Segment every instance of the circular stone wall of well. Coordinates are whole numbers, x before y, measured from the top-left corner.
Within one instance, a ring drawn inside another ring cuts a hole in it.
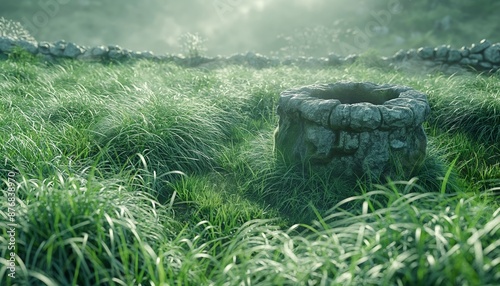
[[[430,112],[426,95],[405,86],[389,85],[379,85],[368,82],[339,82],[331,84],[318,84],[287,90],[281,93],[278,107],[279,125],[275,133],[275,150],[285,161],[306,163],[312,167],[325,168],[336,176],[361,176],[365,175],[378,178],[396,168],[396,164],[408,172],[422,162],[426,154],[427,139],[422,126]]]

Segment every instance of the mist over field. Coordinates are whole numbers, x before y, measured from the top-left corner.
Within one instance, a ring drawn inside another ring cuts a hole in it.
[[[494,36],[500,25],[496,18],[496,12],[500,6],[499,2],[463,0],[459,1],[437,0],[412,1],[408,0],[375,0],[371,1],[325,0],[198,0],[176,1],[146,0],[142,1],[122,0],[104,0],[100,1],[82,0],[0,0],[0,16],[21,22],[38,41],[54,41],[62,39],[84,45],[107,45],[116,44],[128,49],[139,50],[151,50],[157,53],[182,53],[182,36],[188,33],[199,35],[204,41],[203,45],[207,55],[226,55],[238,52],[253,51],[268,55],[289,56],[325,56],[331,52],[343,55],[374,49],[383,55],[389,55],[400,49],[416,48],[423,45],[451,44],[459,47],[488,37],[495,41]]]

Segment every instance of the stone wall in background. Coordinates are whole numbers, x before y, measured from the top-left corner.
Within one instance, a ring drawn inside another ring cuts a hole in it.
[[[281,65],[316,66],[329,66],[355,62],[361,57],[357,55],[340,56],[333,54],[323,58],[308,58],[304,57],[283,59],[272,57],[268,57],[255,53],[237,54],[227,57],[206,57],[202,56],[188,57],[181,55],[156,55],[149,51],[138,52],[122,48],[118,46],[106,46],[86,47],[62,40],[55,42],[39,42],[9,37],[0,36],[0,59],[7,59],[9,55],[17,46],[34,55],[43,57],[46,61],[55,61],[63,58],[92,61],[121,61],[143,59],[172,62],[188,66],[198,66],[210,63],[231,64],[245,64],[258,68],[263,68]],[[463,47],[459,49],[451,48],[448,44],[437,47],[422,47],[418,49],[401,50],[391,57],[381,57],[380,60],[388,65],[411,61],[422,62],[426,67],[439,66],[449,67],[453,66],[462,67],[478,71],[497,72],[500,68],[500,43],[493,44],[485,39],[478,43],[474,43],[469,47]]]
[[[430,47],[423,47],[416,50],[412,49],[407,51],[398,51],[391,59],[398,61],[402,61],[410,59],[417,59],[425,61],[431,61],[439,64],[464,66],[475,70],[497,72],[500,68],[500,43],[493,44],[489,41],[484,39],[478,43],[474,43],[469,47],[463,47],[459,49],[452,48],[448,45],[443,45],[434,48]]]

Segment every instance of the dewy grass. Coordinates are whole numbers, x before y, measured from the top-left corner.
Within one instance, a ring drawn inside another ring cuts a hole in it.
[[[157,169],[167,171],[178,170],[188,172],[199,172],[211,166],[216,151],[222,144],[226,137],[223,130],[225,123],[223,112],[193,100],[169,97],[168,95],[144,95],[139,98],[131,98],[129,102],[115,106],[112,114],[97,123],[94,129],[96,145],[104,147],[111,152],[111,156],[117,154],[123,159],[117,158],[121,164],[128,158],[137,153],[143,153]]]
[[[285,231],[274,228],[266,221],[249,222],[236,233],[233,240],[225,247],[227,253],[221,254],[223,260],[219,283],[225,282],[229,285],[237,285],[252,282],[263,285],[404,285],[412,284],[437,285],[471,284],[476,285],[494,285],[499,279],[500,262],[498,256],[500,209],[494,209],[482,204],[478,198],[463,198],[435,193],[414,193],[398,194],[403,190],[399,186],[391,188],[384,187],[356,197],[346,199],[331,210],[331,215],[322,218],[323,223],[312,226],[306,224],[307,232],[296,233],[297,226]],[[343,210],[342,206],[357,200],[362,207],[358,210]],[[386,197],[388,204],[382,207],[374,205],[380,196]],[[402,183],[401,187],[412,189],[411,183]]]
[[[500,85],[497,75],[488,76],[480,75],[475,77],[453,78],[439,78],[435,81],[441,81],[449,86],[442,85],[434,90],[429,90],[431,103],[434,111],[430,121],[444,130],[458,132],[464,132],[473,137],[480,142],[488,142],[495,143],[500,141]]]
[[[276,67],[258,70],[240,66],[188,69],[171,64],[142,61],[125,64],[103,64],[68,61],[52,64],[13,58],[0,63],[0,149],[2,173],[15,172],[17,185],[17,280],[8,280],[6,237],[6,193],[1,194],[0,285],[43,285],[241,285],[408,285],[500,285],[500,222],[498,204],[492,196],[499,187],[498,131],[498,82],[492,77],[465,74],[451,76],[414,74],[372,67],[369,60],[361,64],[324,68]],[[313,83],[335,82],[340,80],[350,80],[407,85],[428,94],[432,110],[431,120],[425,127],[429,140],[427,159],[413,178],[396,175],[386,183],[377,185],[345,181],[280,163],[274,156],[272,134],[277,122],[275,109],[281,90]],[[456,157],[455,168],[449,168]]]
[[[127,190],[117,182],[102,182],[88,181],[81,177],[65,177],[62,173],[42,181],[20,177],[18,196],[23,198],[17,209],[18,224],[17,233],[17,256],[24,262],[17,279],[26,285],[37,285],[44,281],[51,281],[51,285],[94,285],[119,279],[128,285],[136,283],[138,278],[145,277],[144,269],[134,269],[139,265],[146,263],[144,248],[148,245],[156,245],[174,238],[173,232],[175,223],[168,215],[168,211],[151,197],[144,193]],[[6,220],[6,213],[2,211],[2,217]],[[4,255],[6,248],[1,248]]]
[[[453,132],[452,134],[443,132],[438,128],[433,128],[428,131],[431,136],[431,144],[436,146],[432,149],[440,154],[438,156],[450,162],[455,159],[458,159],[456,169],[466,181],[473,182],[473,187],[484,191],[492,186],[490,183],[500,178],[500,148],[494,144],[490,145],[484,142],[473,140],[470,135],[464,132]],[[475,150],[471,154],[470,150]]]
[[[252,200],[242,192],[238,192],[234,190],[234,185],[226,182],[222,176],[212,174],[209,176],[197,176],[185,177],[173,186],[176,193],[177,202],[173,204],[173,208],[174,212],[183,211],[177,218],[186,222],[191,223],[206,220],[211,223],[212,231],[205,239],[215,239],[225,235],[230,235],[236,229],[247,221],[255,219],[274,218],[277,214],[263,207],[257,202]]]

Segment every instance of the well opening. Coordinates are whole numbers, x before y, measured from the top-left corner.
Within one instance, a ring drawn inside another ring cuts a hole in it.
[[[314,90],[311,94],[311,96],[321,99],[334,99],[338,100],[343,104],[352,104],[365,102],[377,105],[380,105],[389,100],[397,98],[399,95],[398,91],[390,88],[378,87],[374,85],[361,84],[357,83],[353,84],[347,83],[343,84],[329,85],[328,88]]]

